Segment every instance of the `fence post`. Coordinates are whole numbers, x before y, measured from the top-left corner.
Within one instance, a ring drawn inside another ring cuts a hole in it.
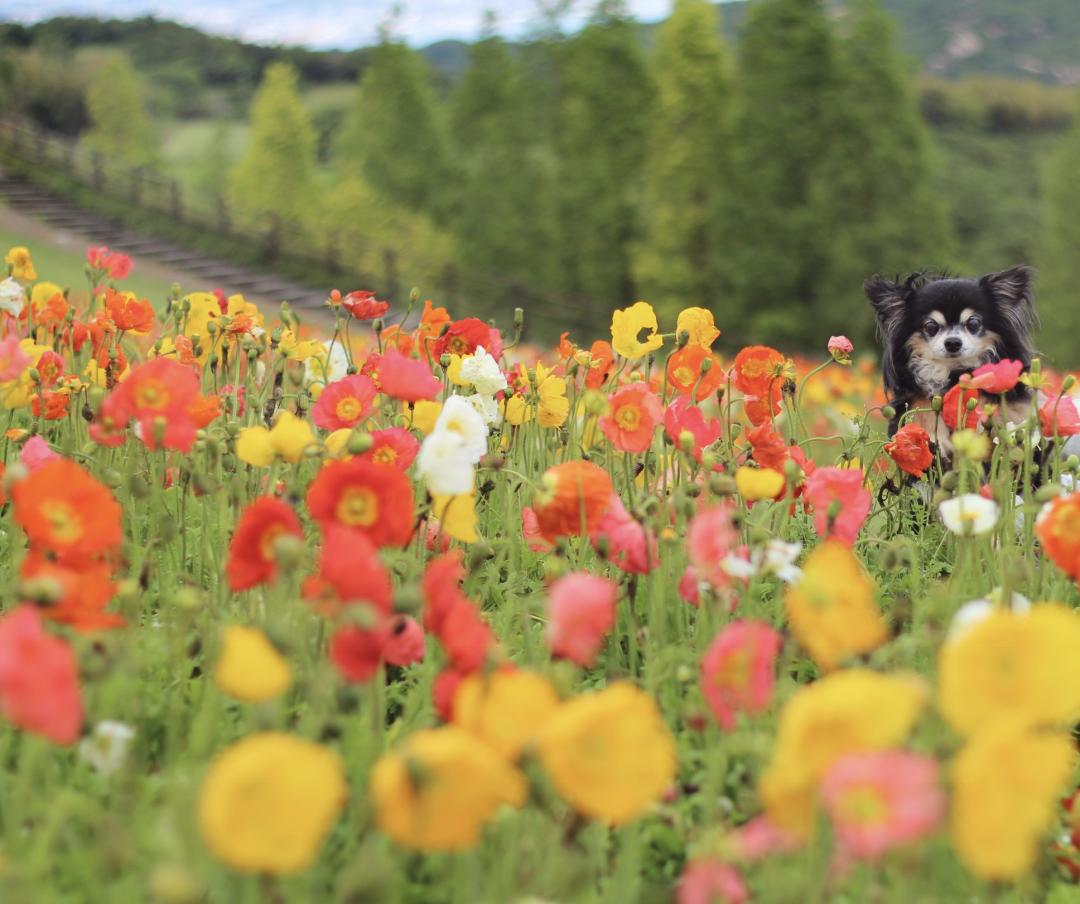
[[[383,253],[384,273],[384,288],[387,298],[393,301],[397,301],[399,292],[397,261],[397,254],[395,250],[390,248],[385,248]]]

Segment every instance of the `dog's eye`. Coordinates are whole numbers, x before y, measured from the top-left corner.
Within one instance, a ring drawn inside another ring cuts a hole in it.
[[[933,337],[939,332],[940,326],[935,320],[929,319],[923,323],[923,332],[929,337]]]
[[[981,330],[983,325],[981,318],[976,315],[969,318],[966,323],[966,326],[969,332],[975,333]]]

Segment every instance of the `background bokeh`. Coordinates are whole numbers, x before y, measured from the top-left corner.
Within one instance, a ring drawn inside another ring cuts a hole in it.
[[[564,327],[585,337],[604,333],[612,309],[645,297],[666,317],[688,304],[712,308],[729,347],[756,340],[811,350],[831,333],[846,332],[865,347],[872,341],[872,319],[860,289],[865,276],[932,267],[972,276],[1024,262],[1039,267],[1040,345],[1057,364],[1074,366],[1080,268],[1080,127],[1075,126],[1080,75],[1080,7],[1070,0],[891,0],[710,2],[561,4],[500,3],[485,17],[484,5],[417,0],[396,11],[383,5],[314,3],[300,22],[296,7],[255,0],[216,11],[209,5],[109,5],[107,15],[156,15],[109,20],[90,2],[0,8],[0,115],[64,151],[37,156],[0,141],[0,166],[154,235],[162,233],[322,285],[371,289],[400,302],[414,286],[460,310],[509,323],[515,306],[527,309],[529,337],[550,341]]]

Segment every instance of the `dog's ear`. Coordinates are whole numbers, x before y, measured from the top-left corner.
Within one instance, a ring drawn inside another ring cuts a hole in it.
[[[1037,316],[1034,308],[1033,287],[1035,272],[1031,267],[1020,265],[999,272],[986,275],[979,280],[980,286],[991,296],[1000,314],[1012,328],[1018,341],[1026,348],[1030,343],[1029,333],[1037,324]]]
[[[864,291],[875,311],[880,332],[884,336],[889,336],[902,317],[908,297],[909,288],[906,283],[888,280],[876,275],[864,283]]]

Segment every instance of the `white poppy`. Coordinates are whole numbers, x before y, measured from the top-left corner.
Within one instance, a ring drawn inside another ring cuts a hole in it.
[[[507,381],[496,360],[481,346],[477,346],[473,355],[466,357],[462,360],[460,371],[460,379],[472,385],[479,394],[490,396],[507,388]]]
[[[436,430],[424,439],[416,461],[417,476],[424,480],[431,494],[453,496],[470,492],[474,487],[473,458],[462,437],[457,432]]]
[[[26,304],[26,293],[22,285],[11,276],[0,282],[0,309],[7,312],[16,317],[20,315]]]
[[[984,534],[992,530],[996,526],[1000,513],[998,503],[977,494],[964,494],[944,501],[940,504],[939,509],[942,520],[947,528],[955,534],[967,536]]]
[[[116,721],[106,720],[97,724],[90,735],[81,741],[79,747],[79,756],[98,772],[108,775],[114,772],[122,766],[126,758],[128,748],[136,733],[129,725]]]

